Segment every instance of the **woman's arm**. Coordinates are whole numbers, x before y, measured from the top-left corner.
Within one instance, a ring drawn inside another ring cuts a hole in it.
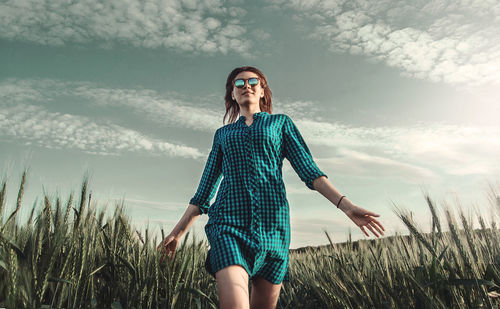
[[[205,165],[201,179],[197,190],[194,196],[190,199],[189,204],[194,205],[199,207],[198,211],[202,214],[207,214],[210,206],[210,202],[213,197],[222,178],[222,168],[223,154],[220,142],[218,136],[220,128],[215,131],[212,147]]]
[[[337,203],[340,199],[342,195],[335,187],[326,177],[322,176],[317,178],[313,182],[314,189],[320,193],[340,209],[345,212],[349,208],[351,203],[346,196],[343,198],[339,206]]]
[[[183,234],[187,232],[196,219],[202,214],[207,213],[210,206],[210,201],[215,194],[218,185],[222,177],[222,157],[223,155],[218,137],[220,131],[220,127],[214,134],[211,151],[210,152],[197,190],[195,194],[191,199],[185,213],[171,232],[158,246],[158,250],[165,252],[165,251],[173,258],[177,244]]]
[[[201,215],[198,206],[191,204],[189,204],[184,214],[181,218],[177,224],[173,229],[170,234],[171,235],[173,236],[178,240],[188,231],[190,227],[198,218]]]
[[[172,260],[175,254],[176,248],[181,237],[188,231],[190,227],[196,220],[201,215],[199,207],[190,203],[184,214],[169,235],[164,238],[160,243],[157,248],[162,254],[162,262],[165,256],[169,256]]]
[[[379,217],[380,215],[355,205],[346,197],[342,198],[340,205],[336,205],[340,199],[342,195],[329,180],[326,176],[321,176],[314,179],[313,184],[314,189],[320,193],[340,209],[363,231],[366,236],[369,236],[364,227],[368,228],[375,236],[379,237],[377,230],[382,236],[385,229],[381,223],[373,217]]]

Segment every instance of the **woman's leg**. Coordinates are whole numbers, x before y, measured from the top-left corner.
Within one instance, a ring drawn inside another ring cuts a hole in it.
[[[282,283],[276,285],[267,280],[260,276],[255,276],[252,282],[251,291],[250,308],[255,309],[259,308],[266,309],[275,309],[279,298]]]
[[[249,279],[247,271],[240,265],[231,265],[216,272],[216,277],[218,293],[219,295],[220,309],[248,309],[249,307],[248,279]]]

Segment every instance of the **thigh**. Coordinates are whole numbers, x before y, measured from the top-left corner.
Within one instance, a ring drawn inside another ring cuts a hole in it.
[[[236,231],[225,231],[217,230],[216,233],[211,234],[209,238],[210,245],[211,247],[207,253],[206,266],[207,271],[215,277],[215,273],[222,269],[232,265],[241,265],[246,270],[247,274],[251,273],[254,262],[255,256],[254,252],[250,248],[247,239]]]
[[[248,282],[249,278],[247,271],[240,265],[231,265],[216,272],[216,277],[220,306],[221,309],[230,308],[249,308]]]
[[[271,282],[260,276],[255,276],[252,280],[251,292],[251,296],[250,300],[251,308],[267,308],[272,309],[276,308],[277,303],[279,298],[282,283],[278,284],[274,284]]]

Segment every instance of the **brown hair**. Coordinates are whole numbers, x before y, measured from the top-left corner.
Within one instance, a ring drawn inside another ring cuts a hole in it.
[[[223,120],[223,125],[229,113],[229,123],[233,123],[237,120],[240,109],[239,105],[236,101],[232,99],[231,93],[233,89],[233,81],[236,76],[240,73],[245,71],[249,71],[257,74],[260,78],[261,86],[264,90],[264,97],[260,99],[259,107],[261,111],[266,112],[272,115],[272,93],[268,85],[267,79],[262,72],[258,69],[254,67],[248,66],[244,66],[242,67],[238,67],[232,70],[230,74],[228,75],[226,84],[225,101],[225,105],[226,111]]]

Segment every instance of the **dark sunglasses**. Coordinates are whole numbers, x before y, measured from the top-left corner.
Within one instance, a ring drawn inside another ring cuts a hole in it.
[[[238,79],[234,81],[234,86],[237,88],[242,88],[244,87],[247,80],[248,80],[248,84],[252,87],[253,87],[259,84],[259,82],[260,78],[252,77],[253,78],[243,79]]]

